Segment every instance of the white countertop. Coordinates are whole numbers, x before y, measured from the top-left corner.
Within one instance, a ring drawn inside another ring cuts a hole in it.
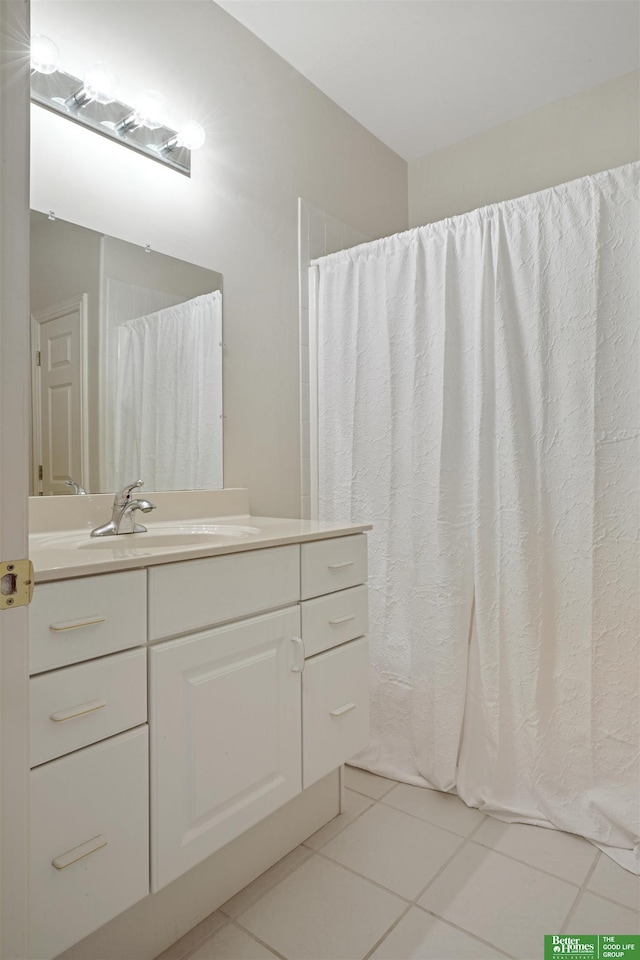
[[[257,528],[258,532],[227,539],[222,542],[154,547],[145,544],[145,534],[122,535],[98,539],[94,548],[86,527],[43,530],[30,536],[29,554],[34,566],[36,583],[145,567],[185,560],[202,558],[360,533],[371,529],[371,524],[356,524],[253,516],[249,514],[226,515],[182,518],[182,523],[227,525]],[[150,533],[161,533],[168,524],[148,522],[147,517],[140,517]]]

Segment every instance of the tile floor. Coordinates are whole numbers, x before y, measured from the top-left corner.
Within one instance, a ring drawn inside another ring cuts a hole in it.
[[[157,960],[365,960],[490,960],[507,956],[519,960],[542,960],[544,933],[640,934],[640,879],[624,871],[585,840],[569,834],[518,824],[505,824],[466,807],[459,798],[398,783],[347,766],[345,811],[164,952]]]

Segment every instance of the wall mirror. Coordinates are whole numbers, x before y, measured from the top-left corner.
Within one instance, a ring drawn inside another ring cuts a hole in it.
[[[222,440],[222,278],[221,274],[34,211],[31,218],[32,450],[31,495],[74,494],[70,479],[89,492],[111,493],[128,481],[143,478],[147,490],[210,489],[223,487]]]

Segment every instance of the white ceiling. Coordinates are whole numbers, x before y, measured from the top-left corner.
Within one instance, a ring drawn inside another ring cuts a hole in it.
[[[640,3],[635,0],[218,0],[220,5],[363,125],[405,159],[413,159],[639,67]]]

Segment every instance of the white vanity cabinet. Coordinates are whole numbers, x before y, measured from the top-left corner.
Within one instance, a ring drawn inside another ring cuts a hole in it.
[[[353,533],[310,541],[249,549],[211,557],[150,563],[148,568],[45,583],[36,587],[31,624],[31,745],[32,753],[31,956],[48,960],[151,892],[156,892],[248,830],[354,755],[368,741],[366,535]]]

